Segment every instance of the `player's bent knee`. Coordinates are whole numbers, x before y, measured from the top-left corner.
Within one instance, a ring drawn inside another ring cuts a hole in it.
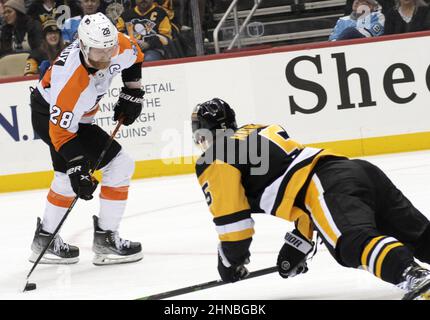
[[[336,258],[339,263],[347,267],[358,268],[362,266],[362,255],[364,248],[366,244],[371,239],[380,235],[376,230],[366,229],[355,229],[343,233],[339,239],[336,248]]]
[[[121,151],[119,155],[120,157],[119,161],[120,161],[122,166],[124,169],[124,175],[128,177],[129,181],[130,180],[134,172],[135,168],[135,164],[134,160],[126,153],[127,152]]]
[[[122,149],[118,154],[103,170],[103,179],[102,184],[112,186],[124,186],[129,185],[130,180],[134,172],[135,166],[134,160],[125,152]]]
[[[74,195],[74,192],[71,185],[70,180],[67,174],[61,172],[55,171],[54,174],[54,178],[51,184],[51,190],[58,194],[66,196],[69,196]]]

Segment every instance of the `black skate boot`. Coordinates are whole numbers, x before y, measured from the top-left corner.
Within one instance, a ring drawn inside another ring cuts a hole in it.
[[[40,261],[41,264],[73,264],[79,262],[79,248],[75,246],[69,245],[63,242],[62,238],[57,234],[46,252]],[[36,230],[31,247],[32,251],[32,254],[29,259],[30,262],[34,263],[37,259],[39,255],[48,243],[52,234],[45,232],[42,228],[41,220],[38,216],[37,221],[37,226]]]
[[[109,230],[105,231],[99,228],[98,221],[98,217],[93,216],[94,224],[94,235],[93,250],[95,254],[93,261],[93,264],[98,266],[105,265],[117,264],[135,262],[141,260],[143,256],[140,242],[133,242],[120,238],[118,232],[114,232]]]
[[[400,288],[408,291],[401,300],[430,300],[430,271],[422,267],[414,262],[411,266],[407,268],[403,274],[404,281],[398,285]]]

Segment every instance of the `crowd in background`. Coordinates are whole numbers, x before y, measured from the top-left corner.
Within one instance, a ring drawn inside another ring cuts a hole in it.
[[[189,0],[0,0],[0,57],[21,52],[29,53],[24,70],[25,75],[42,74],[64,47],[76,39],[79,22],[84,15],[99,12],[104,12],[121,31],[136,39],[139,45],[145,53],[145,61],[150,61],[191,56],[195,55],[195,46],[190,5]],[[430,6],[423,0],[347,0],[344,17],[338,20],[329,39],[333,41],[418,31],[430,29]],[[211,20],[214,8],[221,3],[226,3],[230,0],[198,0],[199,11],[204,30],[208,31],[206,22]]]
[[[84,15],[102,12],[107,15],[119,30],[136,39],[139,45],[145,53],[145,61],[152,61],[173,58],[177,58],[195,55],[194,37],[191,27],[191,18],[189,1],[173,0],[0,0],[0,57],[23,52],[29,53],[24,70],[25,75],[42,74],[49,66],[62,49],[77,38],[77,28]],[[210,0],[198,0],[200,12],[204,18],[205,9]]]
[[[430,8],[427,1],[421,0],[347,0],[345,11],[346,15],[338,20],[329,38],[332,41],[381,36],[382,35],[399,34],[403,33],[430,30]]]

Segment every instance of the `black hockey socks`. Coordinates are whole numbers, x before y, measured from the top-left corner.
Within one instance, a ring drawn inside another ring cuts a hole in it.
[[[379,236],[370,239],[365,245],[361,257],[361,267],[383,280],[396,285],[402,281],[402,274],[406,268],[413,263],[413,253],[405,246],[395,238],[386,236]]]

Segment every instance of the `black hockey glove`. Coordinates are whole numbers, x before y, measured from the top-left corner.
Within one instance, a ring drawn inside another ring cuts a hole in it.
[[[97,187],[98,181],[92,176],[90,174],[89,162],[82,156],[78,156],[67,163],[67,174],[69,177],[74,192],[82,199],[86,200],[90,200],[94,197],[92,195]]]
[[[145,93],[141,88],[131,89],[126,87],[122,87],[118,100],[114,107],[114,120],[116,121],[123,117],[123,124],[127,126],[133,123],[141,113],[142,108],[143,97]]]
[[[293,277],[299,274],[304,273],[308,271],[306,260],[307,255],[312,251],[313,247],[313,243],[308,240],[296,229],[291,232],[287,232],[285,236],[285,243],[282,247],[279,253],[277,260],[277,265],[280,276],[284,278]]]
[[[246,258],[242,263],[238,264],[233,264],[229,262],[223,251],[221,246],[219,246],[218,251],[218,271],[223,281],[228,283],[232,283],[243,279],[247,277],[249,273],[247,269],[244,265],[250,263],[249,258]]]

